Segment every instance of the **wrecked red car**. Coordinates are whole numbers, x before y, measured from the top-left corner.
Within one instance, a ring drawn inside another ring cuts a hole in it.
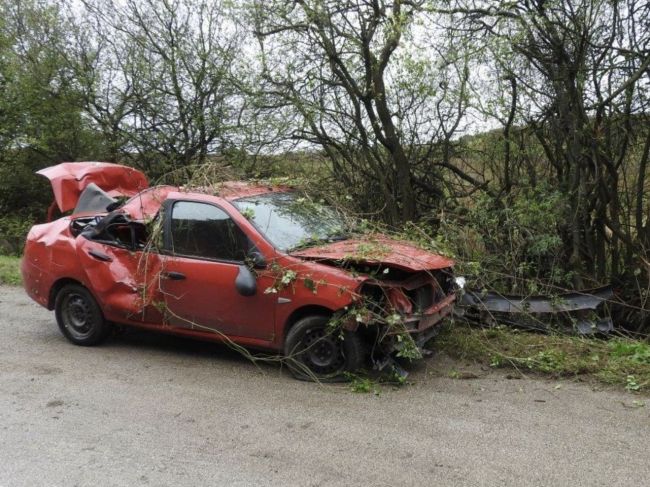
[[[396,356],[418,358],[424,343],[436,333],[440,320],[451,313],[455,297],[451,260],[379,234],[354,238],[340,214],[287,187],[238,182],[223,183],[210,190],[163,186],[149,187],[145,175],[132,168],[111,163],[63,163],[38,172],[51,180],[56,204],[61,212],[70,212],[57,220],[34,226],[28,234],[22,266],[25,290],[36,302],[54,311],[60,329],[67,339],[77,345],[97,345],[105,339],[116,324],[136,327],[281,353],[294,376],[305,379],[329,379],[370,363],[380,369]]]

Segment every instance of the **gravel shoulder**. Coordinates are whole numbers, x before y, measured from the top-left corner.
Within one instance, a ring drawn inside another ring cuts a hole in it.
[[[94,349],[69,345],[59,332],[52,314],[29,300],[21,288],[0,286],[0,486],[77,486],[216,485],[246,486],[449,485],[486,486],[587,485],[591,486],[642,485],[650,478],[647,445],[650,429],[650,404],[640,407],[645,399],[618,391],[596,391],[589,385],[529,378],[509,381],[504,373],[456,363],[439,356],[427,360],[411,374],[413,385],[399,389],[383,387],[380,395],[351,393],[345,385],[319,385],[296,381],[278,367],[269,365],[256,367],[225,347],[143,332],[130,332]],[[449,378],[451,368],[470,372],[459,376],[476,378],[462,380]]]

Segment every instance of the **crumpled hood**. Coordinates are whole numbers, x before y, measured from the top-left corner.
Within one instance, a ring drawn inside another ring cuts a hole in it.
[[[43,169],[36,172],[50,180],[54,194],[55,200],[61,212],[65,212],[74,209],[82,192],[90,183],[94,183],[111,196],[132,196],[149,186],[148,181],[143,173],[133,168],[117,164],[102,162],[67,162]]]
[[[418,271],[438,269],[453,266],[454,261],[440,255],[423,250],[407,242],[393,239],[382,235],[374,236],[366,239],[351,239],[293,251],[291,255],[312,260],[347,261],[358,263],[377,264],[382,264],[408,271]]]

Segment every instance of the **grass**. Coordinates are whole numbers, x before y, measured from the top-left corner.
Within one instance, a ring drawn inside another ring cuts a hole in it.
[[[0,284],[5,284],[18,286],[22,284],[22,279],[20,271],[20,257],[10,256],[0,256]]]
[[[436,341],[436,348],[455,358],[470,360],[497,368],[509,368],[521,371],[531,371],[554,378],[564,377],[592,379],[605,384],[620,386],[631,392],[650,391],[650,342],[615,337],[609,340],[560,335],[550,335],[521,331],[506,327],[498,327],[482,329],[457,324],[445,328]]]

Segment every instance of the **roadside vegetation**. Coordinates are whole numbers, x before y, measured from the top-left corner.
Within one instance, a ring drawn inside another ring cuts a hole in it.
[[[15,256],[6,256],[0,255],[0,284],[13,285],[21,285],[22,281],[20,270],[20,258]]]
[[[553,378],[566,378],[596,382],[625,388],[628,392],[650,391],[650,343],[645,340],[636,340],[624,337],[615,337],[607,340],[555,334],[548,335],[523,331],[504,326],[498,326],[490,328],[480,328],[459,324],[447,326],[435,341],[435,348],[454,358],[466,361],[471,361],[490,367],[512,369],[514,374],[536,373]]]

